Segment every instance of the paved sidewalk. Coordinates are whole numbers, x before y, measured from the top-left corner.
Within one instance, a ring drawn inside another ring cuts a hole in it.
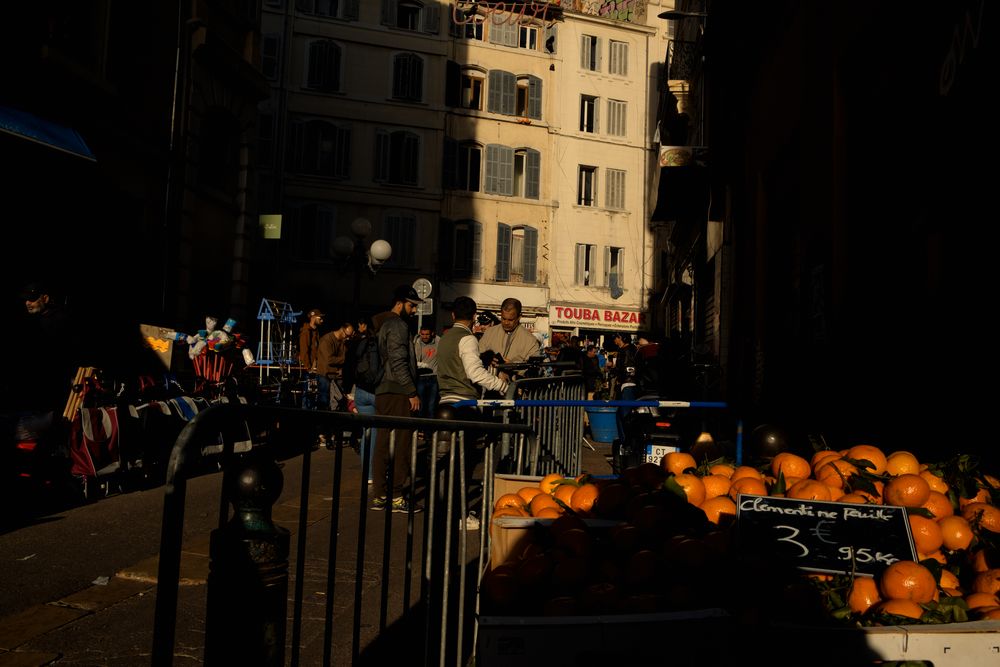
[[[73,594],[0,619],[0,667],[40,667],[46,665],[71,665],[112,667],[150,664],[158,558],[153,556],[120,570],[112,577]],[[183,546],[174,664],[180,666],[201,664],[203,660],[205,607],[209,536],[205,534],[188,537]],[[356,505],[360,492],[360,459],[349,449],[344,452],[340,533],[344,551],[349,557],[337,571],[337,602],[334,608],[338,616],[353,614],[354,567],[352,536],[357,536],[358,520]],[[328,469],[334,453],[321,449],[314,453],[309,523],[309,535],[329,533],[331,480],[316,471]],[[313,664],[308,656],[315,656],[323,634],[316,631],[324,619],[315,610],[323,604],[307,587],[303,636],[303,664]],[[274,523],[294,528],[299,516],[298,490],[286,490],[273,509]],[[594,474],[610,474],[608,444],[596,443],[596,451],[583,447],[583,469]],[[376,547],[367,555],[364,588],[372,594],[380,588],[381,547]],[[368,513],[369,534],[381,532],[383,513]],[[298,475],[297,461],[287,461],[287,479]],[[351,654],[334,654],[334,664],[349,664]],[[366,638],[373,636],[378,623],[363,623]],[[405,540],[394,540],[402,552]],[[310,566],[323,569],[325,564],[313,562]],[[478,542],[478,534],[470,534],[470,541]],[[398,576],[395,565],[391,576]]]

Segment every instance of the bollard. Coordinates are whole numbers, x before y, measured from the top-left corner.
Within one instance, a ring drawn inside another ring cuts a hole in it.
[[[212,532],[207,596],[205,665],[242,665],[279,666],[284,663],[285,636],[288,581],[289,531],[274,524],[271,519],[271,509],[281,492],[283,481],[281,472],[275,461],[263,459],[244,466],[228,485],[235,513],[227,525]]]

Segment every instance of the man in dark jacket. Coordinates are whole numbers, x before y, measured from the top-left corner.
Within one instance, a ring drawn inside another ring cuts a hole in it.
[[[373,328],[377,331],[378,348],[384,371],[382,380],[375,391],[376,414],[408,417],[421,409],[416,387],[417,369],[407,321],[422,301],[412,287],[404,285],[395,290],[391,309],[373,317]],[[412,429],[395,429],[392,488],[388,488],[385,480],[389,464],[390,429],[379,428],[374,452],[373,471],[377,490],[370,509],[384,510],[388,504],[392,512],[410,512],[410,502],[402,495],[408,481],[410,469]]]

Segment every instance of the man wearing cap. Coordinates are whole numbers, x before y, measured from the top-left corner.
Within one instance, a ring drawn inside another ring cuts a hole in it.
[[[383,368],[383,377],[375,391],[376,414],[409,417],[421,409],[416,387],[417,367],[407,321],[415,312],[422,300],[411,286],[403,285],[394,291],[391,309],[372,317]],[[410,512],[411,504],[402,494],[407,484],[410,470],[412,429],[398,428],[394,430],[394,453],[392,463],[392,486],[388,489],[386,481],[389,463],[390,428],[378,428],[373,467],[376,490],[370,509],[384,510],[388,504],[392,512]]]
[[[323,323],[325,315],[319,308],[313,308],[308,312],[307,319],[300,330],[298,354],[298,361],[305,374],[314,374],[317,370],[320,329]],[[329,402],[329,383],[325,377],[316,375],[316,387],[315,404],[312,396],[307,392],[303,399],[303,409],[326,408]]]

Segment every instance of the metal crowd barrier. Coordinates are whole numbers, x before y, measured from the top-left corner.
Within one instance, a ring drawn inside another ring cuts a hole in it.
[[[362,462],[359,497],[341,499],[345,455],[355,456],[347,447],[335,447],[331,469],[315,472],[329,475],[333,487],[329,508],[330,529],[324,544],[309,544],[313,441],[306,437],[263,446],[243,458],[233,454],[233,442],[226,442],[221,456],[223,487],[217,529],[212,532],[205,624],[205,664],[279,665],[290,664],[333,664],[336,647],[343,665],[349,636],[351,665],[364,658],[363,651],[385,635],[392,615],[399,615],[398,622],[424,614],[423,627],[414,635],[423,641],[423,647],[404,642],[392,646],[411,663],[464,665],[474,649],[474,622],[466,611],[469,573],[479,582],[488,548],[488,524],[480,529],[479,560],[474,571],[468,562],[466,512],[471,499],[468,475],[475,463],[467,459],[479,434],[485,437],[481,515],[485,520],[492,497],[494,442],[501,434],[533,441],[529,425],[393,417],[229,404],[206,409],[184,427],[170,455],[165,491],[152,654],[154,667],[174,664],[180,569],[187,479],[199,469],[202,442],[215,440],[225,426],[239,420],[280,424],[285,429],[299,426],[362,437],[371,429],[390,429],[387,487],[391,488],[397,429],[413,430],[408,498],[422,504],[424,512],[408,512],[404,527],[394,521],[389,506],[378,518],[383,521],[382,531],[368,532],[367,455]],[[293,533],[273,523],[270,509],[281,493],[282,473],[277,461],[302,456],[298,520]],[[378,587],[378,633],[362,647],[363,609],[373,601],[364,595],[365,557],[370,542],[382,550]],[[336,588],[336,572],[346,568],[338,559],[341,512],[353,510],[359,513],[356,538],[353,592]],[[302,654],[303,636],[318,637],[318,619],[303,614],[306,577],[310,578],[310,604],[317,594],[325,598],[322,628],[322,657]],[[315,549],[326,565],[324,593],[315,593],[315,568],[306,573],[306,561]],[[389,567],[402,559],[401,608],[389,609],[401,597]],[[354,608],[349,627],[335,618],[335,602]],[[420,430],[434,432],[429,442],[421,443],[416,436]]]

